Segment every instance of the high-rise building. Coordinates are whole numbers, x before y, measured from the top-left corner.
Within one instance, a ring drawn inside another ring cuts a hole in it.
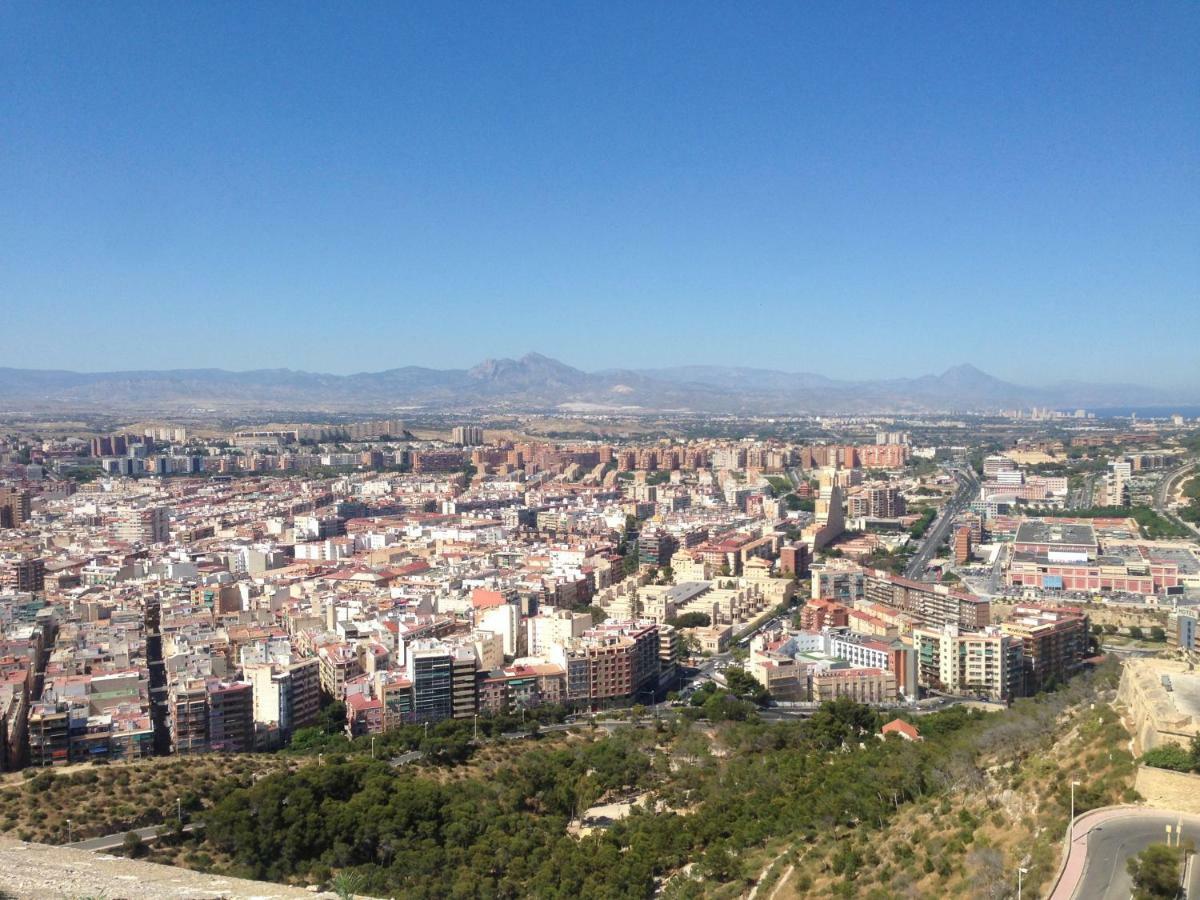
[[[187,753],[202,752],[208,749],[208,696],[204,680],[197,678],[182,678],[170,684],[168,692],[168,720],[171,739],[171,750],[175,753]]]
[[[581,636],[593,626],[592,617],[589,613],[576,613],[566,609],[552,608],[542,608],[537,615],[525,619],[527,635],[527,653],[531,656],[544,656],[556,645],[564,645]]]
[[[640,564],[661,567],[668,566],[673,555],[679,548],[679,543],[677,539],[667,532],[656,529],[644,529],[638,537],[638,552]]]
[[[477,711],[477,690],[476,686],[477,666],[477,659],[472,647],[461,645],[451,645],[450,650],[452,671],[451,694],[452,716],[459,719],[472,717]]]
[[[875,518],[898,518],[906,515],[906,506],[904,498],[899,490],[894,487],[876,487],[870,489],[868,493],[869,505],[869,515]]]
[[[461,425],[455,427],[452,432],[452,442],[464,446],[481,446],[484,442],[483,430],[479,426],[469,425]]]
[[[31,496],[29,492],[18,488],[5,486],[0,488],[0,528],[19,528],[31,519]]]
[[[18,592],[42,592],[45,588],[45,560],[39,557],[15,557],[0,560],[0,585]]]
[[[293,661],[285,659],[243,664],[243,674],[252,687],[252,697],[256,747],[273,746],[288,739],[295,730],[315,723],[319,710],[319,660],[315,657]]]
[[[229,682],[213,679],[206,684],[208,707],[208,749],[217,752],[248,752],[254,749],[253,689],[249,682]]]
[[[954,545],[954,560],[957,565],[962,565],[969,561],[971,553],[972,539],[972,531],[970,525],[960,525],[955,529],[953,547]]]
[[[1089,619],[1082,610],[1063,607],[1046,607],[1031,605],[1022,605],[1014,608],[1009,618],[1000,625],[1001,632],[1021,640],[1025,672],[1024,692],[1030,694],[1065,681],[1081,667],[1089,649]]]
[[[953,694],[984,696],[991,700],[1006,701],[1021,694],[1024,686],[1024,669],[1021,638],[1004,633],[998,628],[990,627],[978,632],[963,632],[953,623],[940,628],[914,628],[912,635],[917,658],[918,682],[921,686]]]
[[[1169,615],[1168,635],[1172,645],[1186,651],[1193,651],[1197,649],[1197,639],[1200,634],[1200,613],[1194,610],[1176,610]]]
[[[165,543],[169,540],[169,519],[170,511],[168,507],[159,505],[140,507],[128,507],[121,509],[114,525],[114,535],[116,539],[130,543],[154,544]]]
[[[413,685],[413,718],[418,721],[436,721],[452,717],[454,709],[454,658],[449,646],[437,641],[419,640],[408,647],[407,674]]]

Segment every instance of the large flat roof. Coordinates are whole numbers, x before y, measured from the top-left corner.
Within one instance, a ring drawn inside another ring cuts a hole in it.
[[[1029,520],[1021,523],[1018,529],[1015,540],[1016,543],[1076,546],[1081,545],[1095,546],[1097,542],[1093,526],[1089,524],[1067,523],[1058,523],[1053,521]]]

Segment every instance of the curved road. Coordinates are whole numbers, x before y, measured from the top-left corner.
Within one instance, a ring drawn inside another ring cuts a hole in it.
[[[1170,511],[1167,507],[1176,484],[1194,471],[1198,464],[1194,461],[1190,461],[1171,471],[1161,480],[1155,492],[1154,499],[1154,507],[1160,514],[1200,535],[1200,528],[1193,524],[1185,521]]]
[[[1062,876],[1050,896],[1050,900],[1128,900],[1132,894],[1132,882],[1126,868],[1126,861],[1153,843],[1165,843],[1167,824],[1174,828],[1182,824],[1184,840],[1190,838],[1200,843],[1200,816],[1168,811],[1129,807],[1109,807],[1078,816],[1073,826],[1070,845]],[[1200,897],[1200,865],[1193,865],[1187,891],[1188,898]]]

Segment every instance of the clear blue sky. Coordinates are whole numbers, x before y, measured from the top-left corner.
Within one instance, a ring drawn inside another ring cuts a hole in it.
[[[349,373],[413,364],[449,367],[536,350],[584,368],[706,363],[754,365],[847,376],[916,375],[966,361],[1025,384],[1075,378],[1200,385],[1200,3],[585,4],[29,3],[0,7],[0,344],[8,365],[44,368],[278,367]]]

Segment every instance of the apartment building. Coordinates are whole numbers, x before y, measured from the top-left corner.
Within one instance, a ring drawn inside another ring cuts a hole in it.
[[[119,541],[149,545],[165,543],[169,540],[169,523],[170,509],[162,504],[142,507],[129,507],[121,509],[113,526],[113,535]]]
[[[847,560],[836,559],[821,563],[810,564],[811,585],[811,596],[815,599],[831,599],[846,605],[852,605],[864,597],[865,587],[865,572],[862,567]]]
[[[31,494],[26,490],[8,486],[0,486],[0,528],[20,528],[31,519]]]
[[[936,629],[949,623],[965,629],[981,629],[990,623],[990,604],[988,600],[952,590],[945,586],[909,580],[881,570],[866,570],[864,577],[864,600],[897,609],[911,616],[915,624]]]
[[[0,587],[7,588],[19,593],[39,593],[45,590],[45,560],[39,557],[16,556],[0,558]]]
[[[1024,665],[1022,653],[1022,640],[992,627],[976,632],[961,631],[957,625],[947,624],[940,628],[917,627],[913,629],[913,640],[916,653],[919,685],[923,687],[952,694],[981,696],[998,701],[1008,701],[1021,694],[1024,683]]]
[[[1081,609],[1022,605],[1014,608],[1009,619],[1000,625],[1001,632],[1021,640],[1025,672],[1024,693],[1030,694],[1066,680],[1081,667],[1089,649],[1089,619]]]
[[[849,623],[850,608],[844,604],[828,599],[809,599],[800,612],[800,628],[805,631],[819,631],[825,628],[839,628],[846,627]]]
[[[572,640],[581,636],[593,626],[591,614],[585,613],[575,613],[569,610],[557,608],[546,608],[525,620],[527,636],[527,653],[531,656],[542,656],[547,654],[554,645],[568,643]]]
[[[464,446],[470,447],[479,446],[484,443],[484,437],[482,428],[474,425],[461,425],[453,428],[452,433],[452,442]]]
[[[970,525],[960,525],[954,530],[953,545],[953,557],[955,564],[962,565],[970,561],[972,542],[972,531]]]
[[[172,753],[186,753],[203,752],[208,749],[208,695],[205,681],[200,678],[181,678],[170,684],[168,690],[168,719]]]
[[[905,500],[899,489],[894,487],[873,487],[867,492],[868,506],[868,514],[875,518],[898,518],[906,515],[907,511]]]
[[[248,752],[254,749],[253,689],[251,683],[224,681],[215,678],[205,684],[208,712],[208,749],[214,752]]]
[[[648,622],[609,622],[590,630],[570,644],[555,648],[551,659],[567,672],[567,695],[569,699],[601,703],[626,698],[636,698],[638,693],[654,686],[658,678],[662,649],[658,626]]]

